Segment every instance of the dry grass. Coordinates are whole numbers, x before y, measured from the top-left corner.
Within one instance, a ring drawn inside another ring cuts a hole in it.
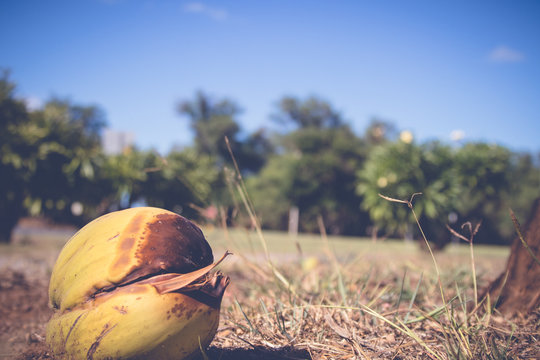
[[[240,254],[241,261],[230,271],[234,284],[224,302],[223,322],[213,345],[222,349],[221,356],[231,349],[273,349],[284,358],[351,359],[490,359],[539,358],[540,311],[523,318],[505,319],[492,311],[490,301],[479,303],[478,288],[488,283],[499,273],[484,269],[484,263],[477,263],[472,244],[475,231],[471,230],[469,258],[463,262],[448,263],[448,259],[437,259],[432,251],[415,214],[413,205],[414,193],[410,200],[398,200],[382,196],[386,200],[405,204],[411,209],[429,252],[429,256],[416,254],[417,260],[407,265],[407,257],[398,253],[384,261],[371,261],[361,256],[344,261],[335,252],[324,231],[323,218],[319,222],[325,257],[302,258],[303,252],[299,249],[297,260],[277,265],[272,256],[236,164],[236,177],[231,181],[250,219],[264,252],[265,260]]]
[[[219,267],[231,277],[231,284],[223,299],[221,322],[215,338],[209,349],[204,350],[204,359],[487,359],[540,359],[540,311],[507,320],[492,310],[489,303],[482,303],[477,307],[477,293],[503,270],[508,250],[491,247],[460,246],[441,253],[430,254],[420,250],[417,245],[400,242],[375,243],[364,240],[345,240],[326,236],[321,218],[321,235],[293,238],[283,234],[263,233],[241,179],[233,182],[254,227],[253,231],[222,229],[205,229],[217,258],[227,248],[236,255]],[[34,258],[42,259],[43,274],[50,270],[52,256],[44,255],[44,247],[18,246],[6,248],[10,262]],[[46,359],[50,357],[43,342],[43,322],[32,325],[33,333],[23,335],[34,342],[19,359]],[[27,288],[46,297],[46,286],[26,285],[18,292],[22,297]]]
[[[232,284],[225,297],[222,309],[222,322],[211,351],[215,355],[225,356],[234,349],[246,349],[266,357],[264,351],[273,351],[269,358],[284,358],[349,359],[486,359],[537,358],[540,350],[537,340],[539,333],[539,314],[532,314],[528,317],[506,320],[494,313],[486,313],[482,316],[469,310],[474,302],[474,287],[466,256],[460,264],[442,258],[439,263],[441,269],[441,282],[447,301],[447,308],[442,306],[438,278],[429,267],[429,256],[419,252],[414,259],[402,259],[395,253],[393,261],[384,262],[360,258],[336,264],[331,257],[305,258],[274,265],[290,284],[290,288],[286,288],[281,280],[275,277],[272,269],[259,261],[251,261],[246,257],[224,268],[232,278]],[[494,264],[488,261],[477,264],[479,286],[485,285],[498,274],[488,270]]]
[[[263,251],[257,232],[231,229],[205,229],[217,258],[226,247],[235,253],[219,267],[232,278],[223,302],[220,328],[206,355],[210,359],[503,359],[537,359],[540,352],[538,343],[540,314],[536,313],[523,318],[505,319],[495,313],[472,313],[469,304],[474,304],[474,285],[470,262],[469,246],[463,245],[435,255],[448,310],[442,307],[438,277],[433,269],[433,258],[414,244],[395,242],[373,243],[367,240],[314,236],[298,236],[302,256],[293,241],[286,234],[262,233],[269,253]],[[47,317],[46,298],[47,277],[61,241],[45,242],[42,237],[39,247],[34,245],[39,239],[28,238],[28,244],[2,247],[3,265],[39,277],[43,281],[7,281],[0,288],[2,295],[19,294],[16,301],[5,300],[13,305],[9,308],[12,327],[8,322],[4,339],[18,346],[15,352],[3,347],[4,358],[49,359],[46,348],[38,342],[44,337],[44,322]],[[508,250],[492,247],[479,247],[474,251],[478,289],[482,288],[503,270]],[[19,305],[27,298],[30,293],[33,303],[24,308]],[[21,310],[20,315],[11,313]]]

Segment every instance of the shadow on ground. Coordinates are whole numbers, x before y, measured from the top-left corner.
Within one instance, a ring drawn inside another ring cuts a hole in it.
[[[206,352],[207,359],[216,360],[240,360],[244,359],[249,360],[253,360],[257,359],[264,360],[279,360],[312,359],[308,351],[295,349],[290,347],[273,349],[271,348],[259,347],[240,349],[210,347]],[[34,344],[16,358],[18,359],[23,360],[38,360],[53,359],[50,354],[45,344],[41,343],[42,344]]]
[[[219,359],[223,360],[242,359],[253,360],[257,359],[266,360],[304,359],[311,359],[310,354],[305,350],[296,349],[292,347],[269,348],[267,347],[258,346],[251,348],[241,349],[223,348],[213,347],[211,346],[206,353],[209,359]]]

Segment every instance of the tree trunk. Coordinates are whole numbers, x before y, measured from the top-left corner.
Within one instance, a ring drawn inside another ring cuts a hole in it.
[[[518,313],[525,314],[530,313],[536,310],[540,307],[540,265],[533,257],[525,247],[518,236],[514,240],[511,248],[511,252],[508,259],[506,269],[497,279],[492,282],[486,290],[484,296],[490,296],[491,301],[500,312],[506,315],[510,315]],[[522,232],[523,238],[536,258],[540,259],[540,197],[534,203],[528,220],[522,228]]]
[[[19,219],[19,216],[12,213],[8,213],[6,214],[2,214],[0,220],[0,243],[9,243],[11,239],[12,233]]]

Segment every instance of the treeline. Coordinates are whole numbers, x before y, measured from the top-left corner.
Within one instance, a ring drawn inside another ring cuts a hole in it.
[[[413,193],[422,192],[414,200],[414,208],[430,239],[440,247],[450,240],[447,224],[458,230],[465,222],[482,223],[474,241],[501,244],[513,238],[513,228],[507,212],[510,207],[524,219],[535,197],[540,196],[540,154],[516,153],[502,146],[483,143],[465,143],[458,146],[435,141],[417,144],[409,132],[400,132],[390,123],[374,119],[362,134],[356,134],[338,111],[323,99],[283,97],[271,117],[282,130],[271,132],[263,129],[246,135],[237,121],[241,108],[228,99],[216,100],[202,93],[178,103],[179,121],[187,119],[194,133],[194,146],[172,150],[165,155],[131,146],[115,156],[105,154],[101,145],[101,133],[106,124],[103,112],[94,106],[81,106],[66,100],[52,99],[39,109],[31,111],[24,100],[15,97],[15,85],[5,72],[0,79],[0,196],[0,240],[8,242],[12,231],[20,217],[40,215],[57,222],[82,224],[106,212],[141,204],[166,208],[198,221],[233,226],[251,226],[251,220],[240,211],[243,202],[237,191],[240,171],[263,228],[287,230],[290,209],[298,209],[300,231],[317,232],[322,221],[328,233],[348,235],[417,237],[411,210],[405,205],[384,200],[379,194],[407,201]]]

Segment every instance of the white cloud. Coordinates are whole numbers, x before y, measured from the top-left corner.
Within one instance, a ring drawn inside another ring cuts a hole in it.
[[[189,3],[184,6],[184,10],[185,12],[198,13],[203,12],[205,9],[205,5],[201,3],[195,2],[191,2],[193,3]]]
[[[453,141],[460,141],[464,139],[465,137],[465,133],[464,131],[460,129],[456,129],[456,130],[451,131],[450,135],[450,139]]]
[[[38,110],[42,108],[44,104],[43,100],[35,96],[28,96],[30,97],[26,97],[25,100],[27,106],[30,111]]]
[[[209,6],[200,2],[192,2],[184,5],[183,9],[187,13],[195,13],[204,15],[216,20],[222,21],[227,19],[229,15],[225,9]]]
[[[519,51],[503,45],[494,48],[488,55],[488,59],[493,62],[502,63],[512,63],[521,62],[525,60],[525,54]]]

